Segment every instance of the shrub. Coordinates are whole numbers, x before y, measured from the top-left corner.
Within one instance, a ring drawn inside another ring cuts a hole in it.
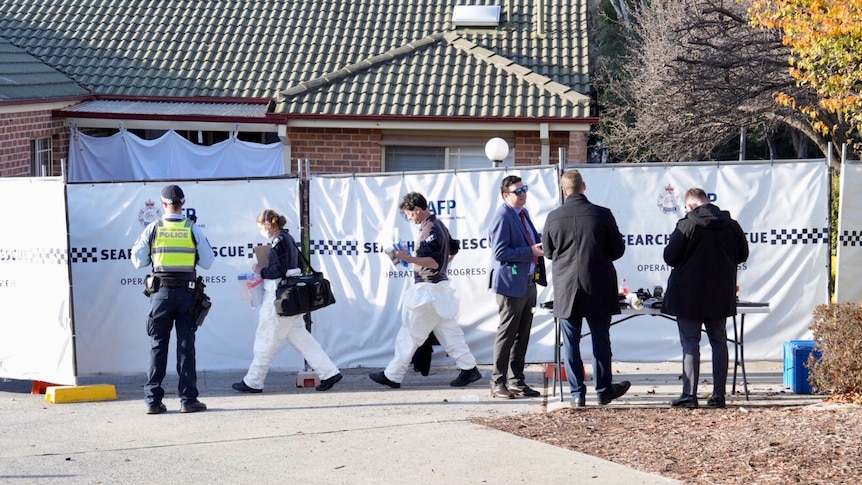
[[[811,326],[815,342],[814,351],[820,351],[821,355],[819,359],[812,353],[805,364],[809,371],[809,382],[815,391],[832,394],[829,399],[833,401],[862,403],[862,307],[857,303],[839,303],[823,304],[816,307],[813,313],[813,322]]]

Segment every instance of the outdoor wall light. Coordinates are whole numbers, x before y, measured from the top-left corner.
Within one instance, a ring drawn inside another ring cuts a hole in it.
[[[488,140],[485,146],[485,154],[492,162],[492,167],[499,167],[501,163],[505,160],[509,152],[509,148],[508,144],[504,139],[497,137]]]

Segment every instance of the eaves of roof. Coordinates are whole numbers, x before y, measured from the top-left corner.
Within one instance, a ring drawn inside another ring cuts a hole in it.
[[[97,99],[66,108],[58,111],[64,116],[71,117],[103,117],[117,115],[114,117],[169,117],[208,118],[214,117],[223,118],[264,118],[269,111],[270,101],[257,104],[245,103],[215,102],[198,102],[169,100],[161,101],[137,100],[101,100]]]
[[[94,96],[89,100],[80,104],[52,111],[55,117],[62,118],[115,120],[151,120],[181,122],[189,121],[232,123],[284,123],[284,116],[272,115],[273,101],[266,99],[190,98],[152,97],[141,98],[126,96],[116,96],[102,97]]]

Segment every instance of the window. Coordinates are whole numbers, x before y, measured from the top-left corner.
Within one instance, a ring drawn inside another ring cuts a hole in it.
[[[445,148],[439,147],[388,146],[385,150],[385,163],[386,171],[400,172],[401,171],[416,171],[439,170],[445,168],[446,162]]]
[[[53,160],[52,141],[50,137],[47,138],[39,138],[31,141],[31,176],[38,177],[45,177],[55,175],[53,172]]]
[[[483,146],[466,146],[438,147],[406,146],[390,145],[385,147],[385,170],[389,172],[414,171],[432,171],[430,170],[492,168],[492,162],[486,157]],[[514,166],[514,151],[510,149],[509,155],[502,164],[506,166]]]

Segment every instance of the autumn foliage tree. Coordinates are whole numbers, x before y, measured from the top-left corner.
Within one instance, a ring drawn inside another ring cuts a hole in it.
[[[862,0],[754,0],[750,12],[753,24],[780,32],[783,44],[790,48],[790,74],[802,86],[808,86],[818,93],[819,99],[813,104],[798,99],[791,93],[783,92],[776,95],[776,101],[799,110],[812,117],[813,124],[821,133],[831,135],[837,144],[847,141],[858,151],[860,147],[862,129],[862,97],[859,92],[862,87]],[[823,121],[821,114],[824,110],[838,117],[838,123],[830,124]]]

